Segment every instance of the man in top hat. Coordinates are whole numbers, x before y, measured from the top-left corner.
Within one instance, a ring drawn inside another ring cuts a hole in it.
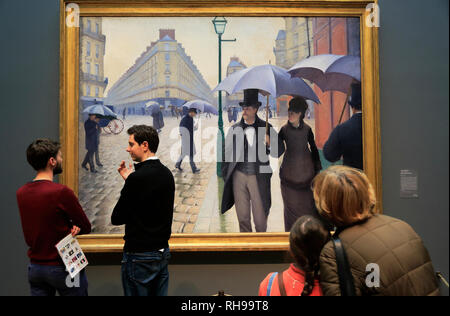
[[[183,171],[181,164],[185,156],[189,156],[191,169],[194,174],[200,171],[197,167],[194,161],[195,150],[194,137],[194,118],[197,114],[197,110],[194,108],[190,108],[187,113],[183,118],[180,123],[180,134],[182,137],[182,143],[181,154],[175,166],[178,170]]]
[[[266,132],[266,122],[257,117],[257,112],[262,103],[258,101],[258,89],[244,90],[244,101],[239,104],[244,109],[241,121],[231,127],[227,135],[225,143],[225,160],[222,164],[222,174],[225,183],[221,208],[223,214],[235,205],[240,228],[240,232],[252,232],[251,216],[253,215],[256,232],[267,232],[267,220],[271,205],[271,180],[272,172],[269,161],[269,155],[278,159],[284,152],[284,144],[269,123],[269,136]]]
[[[349,120],[339,125],[334,129],[325,145],[324,144],[323,152],[326,159],[331,162],[335,162],[339,160],[343,157],[343,164],[354,168],[363,169],[363,153],[362,130],[362,112],[361,89],[361,83],[352,83],[352,94],[348,102],[351,107],[353,114]]]

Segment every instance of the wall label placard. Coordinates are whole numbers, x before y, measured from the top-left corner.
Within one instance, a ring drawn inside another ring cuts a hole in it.
[[[418,185],[418,172],[415,170],[400,170],[400,197],[403,198],[419,198]]]

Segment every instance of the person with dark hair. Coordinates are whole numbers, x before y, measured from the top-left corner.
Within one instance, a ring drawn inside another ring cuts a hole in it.
[[[272,273],[268,275],[260,285],[259,296],[322,296],[322,292],[319,281],[319,273],[320,269],[319,262],[320,253],[324,245],[328,242],[330,235],[323,223],[316,217],[306,215],[299,218],[292,226],[289,239],[290,247],[290,253],[296,262],[287,270],[282,273]]]
[[[244,101],[239,103],[243,110],[242,120],[230,128],[225,139],[225,160],[222,164],[222,175],[225,182],[221,205],[222,215],[234,206],[237,214],[240,232],[252,232],[252,214],[256,232],[267,232],[267,221],[272,203],[271,194],[271,179],[273,171],[270,166],[269,155],[278,159],[285,151],[284,144],[279,138],[278,134],[271,125],[267,124],[258,117],[257,113],[261,103],[258,99],[259,89],[245,89],[244,94]]]
[[[308,109],[308,105],[305,99],[301,97],[295,97],[289,102],[288,117],[288,123],[282,127],[279,134],[281,139],[285,142],[286,150],[280,170],[281,188],[284,206],[284,215],[285,231],[289,231],[296,220],[303,215],[313,215],[317,214],[315,209],[313,195],[311,189],[311,183],[316,174],[318,174],[322,168],[319,154],[311,127],[303,121]]]
[[[182,143],[181,154],[174,167],[183,172],[183,170],[181,167],[182,162],[185,157],[189,155],[191,169],[194,174],[200,172],[200,169],[198,169],[194,161],[194,156],[196,152],[195,148],[194,139],[194,118],[197,114],[197,109],[191,108],[188,112],[183,118],[180,123],[180,134],[182,138]]]
[[[399,219],[379,214],[375,192],[368,178],[361,170],[344,166],[332,166],[318,175],[313,181],[313,189],[315,202],[320,215],[327,221],[338,227],[332,238],[339,237],[343,250],[346,255],[348,263],[345,270],[345,261],[338,259],[333,241],[329,241],[323,248],[320,257],[320,267],[321,285],[325,296],[340,296],[345,295],[368,296],[436,296],[440,294],[438,283],[430,256],[421,238],[410,225]],[[340,277],[347,274],[345,278]]]
[[[171,171],[165,166],[160,161],[156,156],[159,144],[158,132],[152,127],[144,125],[136,125],[128,129],[129,139],[127,151],[136,163],[134,173],[131,164],[127,167],[124,160],[120,165],[118,172],[125,181],[120,197],[112,213],[111,221],[113,225],[125,225],[125,230],[122,266],[122,281],[125,296],[166,296],[168,292],[168,285],[169,279],[168,264],[170,253],[168,241],[171,235],[175,193],[175,182]]]
[[[349,120],[339,125],[333,130],[323,148],[323,152],[326,159],[331,162],[338,162],[343,156],[343,164],[347,166],[363,170],[363,153],[362,130],[362,112],[361,89],[361,83],[353,83],[351,87],[352,89],[352,94],[348,102],[352,109],[353,115]]]
[[[89,114],[89,118],[85,122],[84,126],[85,132],[85,147],[87,151],[84,159],[82,163],[82,167],[86,170],[89,170],[86,165],[89,163],[91,173],[97,173],[96,169],[95,171],[94,158],[95,152],[98,151],[99,131],[100,128],[98,124],[100,120],[95,114]]]
[[[71,283],[69,275],[57,251],[55,245],[68,235],[87,234],[91,232],[91,225],[73,191],[67,187],[53,182],[54,175],[62,173],[62,156],[59,143],[46,139],[38,139],[29,145],[26,153],[28,163],[38,172],[33,181],[26,184],[19,189],[16,194],[25,240],[29,248],[28,253],[30,260],[28,275],[32,296],[54,296],[57,292],[62,296],[88,296],[88,284],[85,269],[78,274],[80,287],[68,287]]]

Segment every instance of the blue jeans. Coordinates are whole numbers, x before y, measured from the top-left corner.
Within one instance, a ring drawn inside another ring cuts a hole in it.
[[[31,296],[55,296],[57,291],[60,296],[88,296],[88,283],[85,270],[83,270],[72,280],[69,275],[64,266],[46,266],[34,264],[30,264],[28,268],[28,278],[31,289]]]
[[[168,262],[171,256],[168,248],[163,251],[164,252],[157,251],[141,253],[124,253],[122,264],[122,280],[125,296],[167,296],[168,292],[169,275],[168,268]]]

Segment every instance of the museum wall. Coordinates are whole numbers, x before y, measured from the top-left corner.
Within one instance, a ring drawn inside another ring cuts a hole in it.
[[[449,128],[449,83],[448,34],[449,2],[445,0],[422,1],[418,0],[380,0],[381,13],[380,46],[381,123],[383,196],[385,214],[405,220],[421,235],[437,269],[449,276],[449,159]],[[0,128],[3,143],[1,147],[0,210],[1,276],[0,295],[28,295],[26,246],[23,238],[14,191],[34,176],[26,161],[25,148],[37,136],[59,139],[59,0],[0,0],[0,64],[0,85],[1,97]],[[222,289],[234,295],[255,295],[260,282],[268,272],[277,271],[287,266],[285,255],[278,253],[227,254],[219,253],[195,253],[191,254],[173,254],[169,295],[211,295]],[[91,295],[121,295],[120,270],[120,255],[92,257],[88,273]],[[400,172],[404,169],[418,171],[419,199],[400,199]]]

